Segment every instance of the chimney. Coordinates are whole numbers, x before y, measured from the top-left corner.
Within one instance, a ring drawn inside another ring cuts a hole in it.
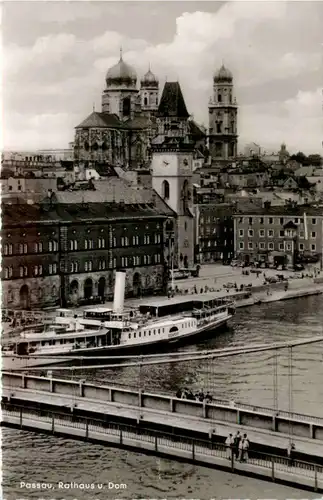
[[[115,279],[114,296],[113,311],[116,313],[122,313],[124,305],[125,287],[126,271],[117,271],[116,274]]]

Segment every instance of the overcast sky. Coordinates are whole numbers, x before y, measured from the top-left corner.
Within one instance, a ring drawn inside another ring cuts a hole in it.
[[[75,126],[91,113],[94,104],[99,112],[106,71],[119,59],[119,47],[123,46],[124,60],[134,66],[140,79],[150,63],[153,71],[159,78],[161,90],[165,81],[179,80],[188,109],[201,124],[208,125],[208,101],[212,91],[212,75],[223,61],[233,72],[236,95],[239,105],[239,146],[252,141],[273,152],[284,140],[290,152],[301,150],[307,153],[322,152],[323,129],[322,125],[323,25],[323,2],[244,2],[174,2],[162,2],[91,2],[87,1],[33,2],[5,2],[3,8],[3,106],[5,127],[3,141],[5,150],[31,150],[49,148],[66,148],[73,139]]]

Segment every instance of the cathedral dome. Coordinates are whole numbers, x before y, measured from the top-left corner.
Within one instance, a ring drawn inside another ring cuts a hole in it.
[[[106,82],[108,86],[113,85],[125,85],[129,86],[136,85],[137,80],[137,76],[135,70],[129,65],[123,61],[122,55],[120,55],[120,59],[118,63],[109,69],[106,76]]]
[[[141,85],[143,86],[147,86],[158,85],[158,78],[152,73],[150,69],[148,71],[141,80]]]
[[[231,72],[222,64],[221,68],[216,71],[213,78],[215,82],[220,82],[224,81],[226,82],[230,82],[233,80],[233,76]]]

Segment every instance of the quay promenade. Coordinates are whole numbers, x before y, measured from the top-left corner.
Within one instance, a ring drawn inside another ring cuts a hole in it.
[[[108,386],[91,384],[84,381],[76,381],[4,372],[2,396],[6,403],[41,407],[80,416],[99,418],[103,417],[107,420],[118,420],[169,432],[184,432],[188,435],[203,437],[223,442],[229,433],[239,430],[248,433],[249,438],[258,448],[265,447],[273,452],[285,452],[290,438],[295,444],[299,458],[322,463],[323,433],[323,418],[237,403],[231,404],[225,401],[216,400],[209,403],[176,398],[172,396]]]
[[[248,460],[244,462],[240,462],[236,459],[232,450],[229,459],[227,450],[224,445],[196,438],[189,438],[163,432],[158,432],[127,425],[109,423],[83,417],[76,417],[70,414],[60,414],[20,407],[5,408],[2,413],[2,425],[27,430],[50,433],[55,435],[134,450],[220,469],[227,470],[237,474],[256,477],[317,492],[323,491],[323,467],[315,464],[297,460],[291,462],[286,458],[262,453],[260,454],[250,449]]]

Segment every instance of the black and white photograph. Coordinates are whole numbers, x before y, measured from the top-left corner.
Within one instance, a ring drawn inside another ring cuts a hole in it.
[[[2,2],[1,163],[1,500],[319,500],[323,493],[323,1],[173,1],[9,0]]]

